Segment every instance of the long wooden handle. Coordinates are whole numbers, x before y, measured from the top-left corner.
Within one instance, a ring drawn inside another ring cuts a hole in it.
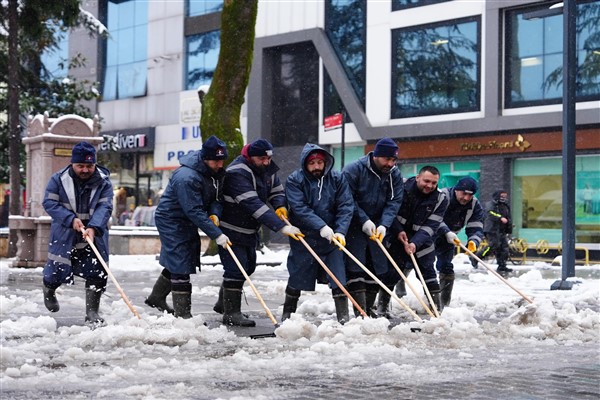
[[[377,238],[375,240],[379,246],[390,262],[394,267],[413,293],[417,299],[431,317],[435,317],[435,316],[430,309],[422,299],[420,295],[418,294],[416,290],[408,280],[408,279],[391,256],[380,240]]]
[[[385,291],[396,301],[403,307],[419,322],[423,321],[417,314],[383,283],[365,266],[351,253],[334,238],[331,240],[343,251],[362,269],[377,283],[379,284],[381,288]]]
[[[431,305],[436,318],[439,318],[439,313],[436,305],[432,298],[431,294],[428,288],[415,258],[412,252],[408,254],[410,256],[412,261],[415,268],[416,273],[417,273],[427,297]]]
[[[498,273],[491,267],[483,261],[459,241],[454,243],[459,246],[468,253],[468,254],[474,258],[493,274],[506,284],[531,304],[533,304],[533,301],[515,287]]]
[[[337,278],[316,253],[306,241],[300,236],[299,239],[301,242],[321,266],[351,302],[355,308],[359,311],[364,318],[369,317],[347,290],[340,282]],[[286,224],[291,226],[291,223],[285,218],[281,218]]]
[[[131,303],[111,271],[94,244],[92,239],[87,235],[85,233],[85,228],[81,227],[81,231],[84,237],[94,252],[98,259],[120,294],[123,299],[129,308],[135,316],[139,319],[141,319],[140,316]]]
[[[265,310],[268,316],[274,325],[278,327],[279,326],[276,320],[271,312],[260,295],[247,273],[241,264],[239,260],[231,248],[230,244],[226,244],[225,247],[228,251],[248,283],[253,291],[255,295]]]

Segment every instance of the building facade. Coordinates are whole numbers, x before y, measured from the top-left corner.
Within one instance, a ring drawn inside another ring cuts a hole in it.
[[[546,12],[554,2],[522,0],[490,1],[397,0],[381,1],[324,0],[320,1],[259,1],[253,67],[241,120],[244,139],[266,138],[276,146],[275,161],[280,165],[282,178],[298,166],[300,150],[306,142],[316,142],[333,150],[337,169],[367,153],[381,137],[392,137],[400,146],[400,167],[405,177],[416,174],[422,165],[433,164],[442,172],[441,186],[450,186],[463,176],[470,175],[481,181],[480,199],[487,202],[494,191],[502,187],[510,192],[516,235],[534,244],[539,238],[555,244],[561,239],[562,179],[562,9]],[[144,203],[144,193],[161,192],[180,155],[200,147],[198,87],[208,87],[218,58],[221,1],[178,1],[104,0],[85,3],[84,7],[107,26],[112,38],[90,44],[90,39],[75,31],[69,44],[70,53],[82,52],[88,58],[88,66],[71,72],[77,76],[102,82],[102,99],[95,108],[102,118],[102,130],[114,136],[153,130],[153,151],[111,157],[115,171],[132,170],[134,175],[117,175],[115,186],[134,183],[136,202]],[[600,245],[600,41],[600,0],[577,1],[576,178],[576,242],[595,247]],[[323,119],[338,113],[345,114],[344,128],[324,130]]]

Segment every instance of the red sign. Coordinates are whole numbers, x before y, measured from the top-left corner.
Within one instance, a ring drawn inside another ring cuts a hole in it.
[[[341,127],[342,123],[342,113],[338,113],[324,118],[324,129],[327,130],[333,129]]]

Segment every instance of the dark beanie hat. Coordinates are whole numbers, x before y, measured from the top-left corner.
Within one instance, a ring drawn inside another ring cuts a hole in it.
[[[474,194],[478,191],[478,186],[477,181],[473,178],[468,176],[460,179],[457,183],[454,188],[456,190],[463,191],[466,193]]]
[[[398,147],[396,143],[392,139],[388,138],[382,138],[376,143],[374,151],[373,156],[378,157],[398,157]]]
[[[257,139],[249,145],[248,150],[248,156],[252,157],[255,156],[259,157],[264,156],[273,156],[273,146],[267,140],[263,139]]]
[[[203,143],[201,151],[201,156],[202,160],[224,160],[228,158],[228,155],[225,143],[214,135],[211,136]]]
[[[87,142],[83,141],[74,146],[72,150],[71,163],[79,163],[96,164],[96,148]]]

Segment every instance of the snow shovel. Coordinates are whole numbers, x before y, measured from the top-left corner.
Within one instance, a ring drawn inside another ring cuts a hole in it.
[[[280,326],[267,306],[259,293],[245,270],[229,244],[226,244],[225,247],[229,252],[236,264],[250,286],[256,297],[262,305],[268,316],[276,328]],[[250,335],[250,338],[255,339],[259,338],[276,337],[275,333],[270,333],[266,334],[262,334]]]
[[[410,313],[413,318],[419,322],[423,322],[423,320],[405,303],[382,282],[365,266],[351,253],[334,238],[331,240],[346,254],[378,284],[384,290],[395,300]]]
[[[351,302],[356,309],[360,312],[362,316],[366,318],[367,314],[364,311],[350,294],[345,287],[341,284],[337,278],[305,240],[300,236],[299,237],[300,241],[317,261],[336,284],[338,287],[346,296]],[[287,219],[283,218],[281,219],[288,225],[292,225]]]
[[[421,282],[426,295],[431,305],[436,318],[439,318],[439,313],[430,293],[430,292],[425,282],[417,262],[412,252],[408,253],[412,261],[415,268],[415,270]],[[406,246],[408,243],[407,241],[403,241],[403,242]]]
[[[135,316],[139,319],[141,319],[138,313],[132,305],[121,287],[104,260],[97,249],[92,240],[89,236],[85,235],[85,228],[81,227],[81,231],[84,237],[92,249],[108,275],[119,292],[126,304]]]
[[[459,241],[461,240],[456,239],[455,244],[460,247],[465,251],[471,256],[473,257],[486,268],[490,272],[496,276],[502,281],[515,291],[527,301],[531,304],[534,302],[512,285],[503,277],[498,273],[491,267],[483,261]]]
[[[390,262],[394,267],[400,275],[401,277],[408,286],[422,306],[423,306],[425,310],[431,317],[435,317],[435,316],[430,309],[422,299],[420,295],[418,294],[416,290],[408,280],[408,279],[391,256],[380,240],[377,237],[375,240],[379,246]]]

